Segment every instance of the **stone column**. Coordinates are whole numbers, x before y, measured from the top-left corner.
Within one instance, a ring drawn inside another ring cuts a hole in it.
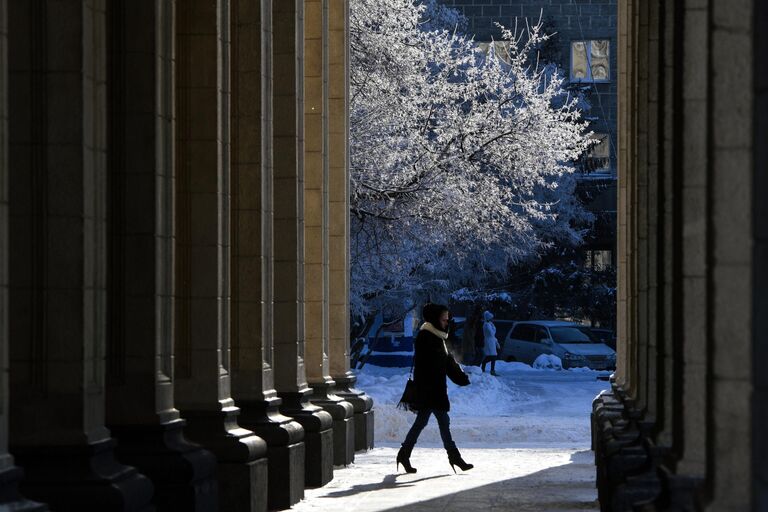
[[[240,412],[231,396],[230,367],[230,138],[230,19],[229,0],[191,0],[177,3],[177,206],[176,341],[175,365],[177,406],[188,423],[185,432],[189,438],[212,451],[217,456],[220,510],[245,511],[265,510],[267,503],[267,444],[252,432],[239,426],[236,420]]]
[[[617,157],[618,176],[617,185],[617,328],[617,368],[615,374],[616,383],[623,384],[627,381],[629,344],[627,323],[629,315],[628,290],[628,235],[627,231],[628,221],[628,189],[629,146],[631,142],[629,119],[630,109],[629,105],[632,80],[629,67],[631,51],[630,22],[632,18],[631,2],[618,5],[618,47],[627,50],[618,53],[617,120],[619,153]]]
[[[11,2],[9,6],[10,90],[10,194],[13,198],[10,214],[10,293],[11,385],[10,448],[26,475],[21,488],[26,496],[49,503],[53,509],[80,509],[86,506],[95,510],[151,510],[152,483],[132,467],[122,465],[114,459],[114,442],[105,426],[106,248],[107,179],[106,106],[107,73],[105,1],[99,0],[59,2]]]
[[[336,384],[336,394],[353,405],[355,430],[353,451],[373,448],[374,424],[373,400],[363,392],[354,388],[356,378],[349,368],[349,342],[350,338],[349,303],[349,152],[348,148],[349,132],[349,37],[348,30],[349,8],[348,0],[329,0],[329,34],[328,39],[329,73],[328,77],[329,173],[329,323],[330,367],[331,375]]]
[[[682,162],[682,172],[680,178],[680,225],[681,273],[678,284],[682,313],[675,321],[679,326],[679,335],[682,347],[675,360],[676,366],[678,404],[673,404],[675,418],[680,424],[679,432],[684,439],[672,439],[675,444],[683,448],[677,467],[677,487],[682,487],[684,478],[689,481],[685,486],[692,486],[697,479],[701,482],[705,479],[707,451],[706,447],[707,371],[707,339],[709,335],[707,325],[710,314],[707,298],[707,257],[708,237],[707,218],[709,130],[707,121],[708,87],[707,81],[709,54],[701,48],[708,48],[708,28],[709,18],[707,2],[693,2],[686,0],[683,28],[685,58],[683,64],[681,83],[683,119],[684,128],[680,135],[682,145],[678,149]]]
[[[107,354],[107,424],[118,441],[117,453],[121,461],[132,464],[152,479],[155,486],[155,503],[160,510],[191,510],[212,509],[217,507],[216,460],[212,453],[186,441],[182,433],[184,423],[174,405],[173,339],[174,231],[174,0],[113,0],[108,5],[110,48],[109,84],[109,236]]]
[[[305,83],[305,179],[304,183],[305,231],[305,261],[304,270],[305,304],[306,367],[309,384],[313,391],[311,401],[331,414],[334,421],[334,465],[347,465],[354,460],[354,407],[333,393],[334,382],[330,376],[329,357],[329,128],[328,104],[329,48],[329,0],[305,0]]]
[[[764,367],[753,359],[753,343],[764,341],[765,333],[755,329],[755,300],[751,286],[756,269],[765,265],[765,260],[753,260],[754,232],[758,227],[752,225],[753,206],[751,193],[754,165],[765,165],[752,160],[756,146],[765,146],[766,140],[755,137],[754,123],[756,111],[753,62],[764,66],[765,55],[755,52],[753,38],[767,29],[752,20],[760,2],[752,0],[709,0],[711,5],[709,73],[711,96],[709,103],[711,136],[707,148],[712,159],[709,168],[710,205],[708,222],[711,227],[710,256],[710,303],[708,355],[711,359],[707,380],[710,392],[706,436],[712,460],[707,460],[708,491],[715,495],[707,510],[764,510],[755,501],[751,474],[766,462],[753,459],[752,444],[764,433],[756,430],[759,407],[754,387],[756,376],[765,373]],[[758,197],[760,203],[765,204],[765,197]]]
[[[304,494],[304,431],[300,424],[279,413],[280,400],[275,390],[273,332],[281,327],[273,322],[274,273],[273,240],[272,113],[272,2],[248,2],[244,0],[232,0],[232,264],[232,320],[231,327],[232,349],[232,380],[233,396],[241,410],[240,424],[253,431],[268,443],[268,508],[285,509],[301,500]]]
[[[9,249],[8,244],[8,156],[7,152],[8,130],[8,101],[7,19],[6,0],[0,0],[0,508],[23,511],[40,511],[47,510],[46,506],[26,499],[18,493],[18,485],[23,476],[23,471],[15,465],[13,456],[8,453],[9,429],[8,430],[9,414],[8,370],[9,340],[8,323],[9,319],[8,268]]]
[[[768,439],[761,434],[768,428],[768,372],[763,371],[762,362],[768,358],[768,339],[761,334],[768,331],[768,265],[757,263],[752,268],[753,321],[752,342],[752,363],[754,388],[752,402],[752,438],[751,455],[754,465],[751,482],[754,500],[753,507],[758,510],[768,509]],[[768,201],[764,201],[768,194],[768,144],[754,144],[752,150],[752,226],[754,241],[752,252],[752,262],[765,262],[768,258]],[[760,58],[752,58],[754,106],[752,114],[754,141],[768,141],[768,69]],[[752,17],[753,23],[753,55],[767,55],[768,48],[768,3],[754,0]]]
[[[635,234],[636,254],[635,258],[636,270],[636,296],[635,339],[637,359],[637,382],[634,388],[637,407],[643,411],[647,408],[649,399],[646,386],[649,365],[648,348],[648,314],[649,262],[651,256],[648,251],[649,242],[647,221],[648,217],[648,121],[650,113],[647,108],[638,108],[635,113],[637,128],[636,162],[634,175],[636,200],[633,214],[637,228]],[[648,104],[648,83],[650,78],[648,67],[648,26],[649,2],[638,2],[638,26],[636,44],[637,51],[636,72],[636,100],[638,105],[643,106]]]
[[[275,385],[282,402],[280,411],[301,424],[305,432],[305,484],[310,487],[323,486],[333,477],[333,421],[331,415],[308,401],[311,391],[307,385],[304,362],[305,351],[304,282],[304,0],[273,0],[273,83],[274,199],[274,281],[279,284],[274,291],[274,359]]]

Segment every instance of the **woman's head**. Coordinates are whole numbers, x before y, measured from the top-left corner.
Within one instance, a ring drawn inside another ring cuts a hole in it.
[[[425,321],[430,323],[437,328],[444,331],[447,329],[449,317],[449,309],[444,305],[429,303],[424,305],[422,312],[422,316]]]

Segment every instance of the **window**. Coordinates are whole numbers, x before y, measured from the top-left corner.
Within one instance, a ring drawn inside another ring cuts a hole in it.
[[[588,344],[593,342],[591,337],[577,327],[552,327],[550,330],[552,334],[554,341],[558,343],[563,343],[567,344],[580,343]]]
[[[587,267],[597,271],[605,270],[612,267],[612,251],[608,250],[586,250],[586,263]]]
[[[589,40],[585,41],[572,41],[571,46],[571,81],[582,82],[603,82],[610,81],[609,40]]]
[[[591,138],[597,141],[589,149],[587,153],[583,156],[581,164],[583,174],[602,174],[610,172],[610,140],[608,134],[600,133],[593,133]]]
[[[487,56],[492,51],[503,63],[508,65],[510,64],[509,51],[509,42],[505,41],[475,41],[475,46],[483,56]]]
[[[535,339],[535,330],[533,326],[526,324],[520,324],[515,327],[510,337],[517,340],[533,342]]]
[[[545,328],[541,327],[537,327],[536,330],[536,342],[540,343],[544,340],[550,338],[549,334]]]

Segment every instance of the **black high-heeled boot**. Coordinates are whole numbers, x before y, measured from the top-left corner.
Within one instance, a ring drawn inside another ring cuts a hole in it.
[[[397,455],[396,462],[396,467],[398,467],[401,463],[407,473],[416,473],[417,469],[411,466],[410,461],[410,457],[413,447],[407,447],[402,445]]]
[[[447,450],[448,456],[451,467],[456,474],[456,471],[454,465],[458,466],[462,471],[466,471],[473,468],[474,466],[468,463],[463,460],[458,449],[455,448]]]

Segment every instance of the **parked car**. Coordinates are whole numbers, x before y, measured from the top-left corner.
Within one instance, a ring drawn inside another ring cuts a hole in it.
[[[516,322],[515,320],[499,319],[494,318],[492,321],[496,328],[496,336],[500,343],[503,344],[506,336]],[[456,324],[455,335],[460,339],[463,337],[464,329],[466,325],[466,317],[457,317]]]
[[[561,321],[517,321],[507,336],[498,357],[506,361],[518,361],[531,365],[540,354],[553,354],[561,359],[563,368],[586,367],[596,370],[615,369],[616,355],[614,350],[582,330],[583,326],[577,323]]]
[[[605,344],[614,350],[616,350],[616,336],[614,331],[610,329],[602,328],[597,328],[586,326],[580,326],[581,329],[586,333],[601,342]]]

